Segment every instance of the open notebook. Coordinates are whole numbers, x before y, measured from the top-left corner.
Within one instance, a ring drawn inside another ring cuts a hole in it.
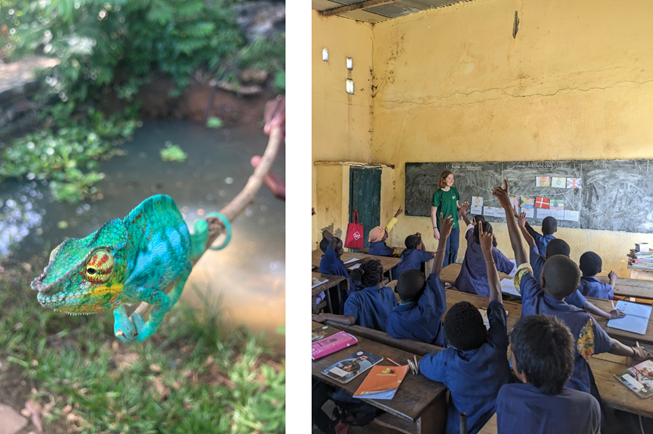
[[[652,306],[629,302],[621,300],[616,303],[615,308],[623,311],[626,315],[625,317],[608,321],[608,327],[614,328],[635,333],[645,335],[647,329],[652,309]]]

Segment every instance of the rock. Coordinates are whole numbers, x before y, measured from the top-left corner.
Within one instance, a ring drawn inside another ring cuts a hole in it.
[[[285,30],[285,3],[275,3],[268,1],[255,1],[232,6],[237,16],[237,22],[240,27],[245,33],[247,41],[250,42],[260,38],[269,39],[274,33]]]
[[[28,423],[28,421],[12,408],[4,404],[0,404],[0,421],[3,421],[0,424],[0,434],[14,434],[18,432],[24,428]]]
[[[244,83],[249,83],[263,85],[265,84],[268,78],[268,72],[263,69],[247,68],[240,72],[239,77],[240,81]]]

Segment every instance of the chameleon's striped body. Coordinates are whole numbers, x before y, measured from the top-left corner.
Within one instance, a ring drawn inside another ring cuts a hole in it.
[[[142,341],[155,332],[164,316],[179,298],[192,267],[191,261],[203,254],[208,236],[208,228],[205,221],[201,220],[195,225],[196,233],[191,235],[175,203],[169,196],[159,195],[147,199],[139,205],[125,218],[109,221],[97,231],[82,239],[68,239],[52,251],[49,263],[42,275],[32,283],[32,288],[39,290],[38,299],[43,306],[75,314],[85,314],[114,310],[116,336],[125,341]],[[129,319],[122,303],[148,302],[154,306],[147,323],[136,313]],[[162,291],[174,281],[174,286],[168,294]]]

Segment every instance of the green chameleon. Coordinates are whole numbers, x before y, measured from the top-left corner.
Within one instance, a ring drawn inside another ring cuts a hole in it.
[[[190,233],[174,201],[167,195],[157,195],[147,199],[130,212],[126,218],[108,221],[97,231],[82,239],[67,239],[51,252],[49,262],[42,274],[32,282],[31,288],[39,291],[37,298],[42,306],[73,314],[89,314],[110,310],[114,312],[114,334],[124,342],[143,341],[156,332],[165,315],[178,300],[192,268],[192,261],[199,259],[205,249],[209,234],[208,225],[205,220],[196,221],[194,234]],[[127,316],[124,304],[144,302],[154,305],[147,322],[137,313]],[[227,228],[227,238],[222,246],[210,248],[217,251],[226,246],[231,236],[229,223],[225,217],[217,213],[208,213],[221,219]],[[174,281],[172,288],[167,295],[163,290]]]

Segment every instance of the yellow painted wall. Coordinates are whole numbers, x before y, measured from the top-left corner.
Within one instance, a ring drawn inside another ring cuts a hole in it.
[[[478,0],[419,13],[377,24],[372,28],[375,95],[372,99],[371,130],[371,148],[362,147],[361,152],[368,152],[371,163],[394,165],[395,191],[393,208],[404,204],[404,168],[406,162],[457,161],[520,161],[543,160],[653,158],[653,2],[641,0],[622,2],[595,0],[528,2],[509,0]],[[602,255],[605,270],[613,269],[627,277],[626,263],[619,262],[634,242],[645,241],[653,243],[653,235],[561,228],[557,235],[570,243],[574,260],[587,249]],[[391,235],[392,245],[401,245],[406,236],[417,231],[432,234],[430,218],[402,217]],[[494,224],[501,250],[511,253],[504,224]],[[313,106],[321,104],[316,99],[327,92],[314,79]],[[512,38],[513,16],[517,9],[521,22],[516,39]],[[322,18],[317,28],[313,19],[314,34],[328,30]],[[350,45],[354,34],[338,36]],[[426,238],[427,248],[436,248],[435,240]],[[314,137],[316,125],[323,121],[314,114]],[[346,134],[341,125],[329,124]],[[464,254],[464,240],[458,258]]]

